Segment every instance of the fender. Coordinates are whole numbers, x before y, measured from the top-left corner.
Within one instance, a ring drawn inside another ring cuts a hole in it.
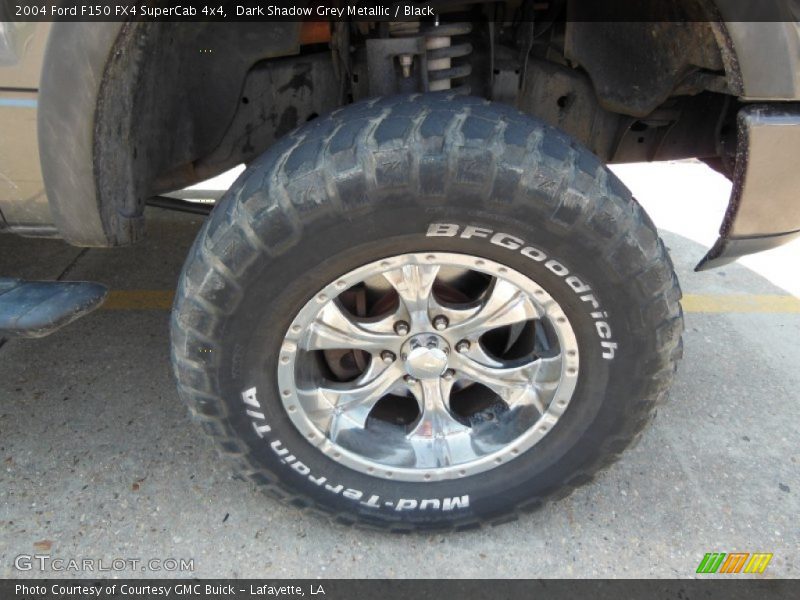
[[[58,22],[53,24],[48,41],[41,76],[38,117],[38,135],[42,173],[53,220],[60,233],[68,243],[85,246],[108,246],[122,241],[122,236],[116,235],[107,215],[102,214],[94,173],[94,141],[95,115],[106,63],[124,23],[76,23]]]
[[[797,23],[800,13],[800,2],[796,0],[760,0],[756,2],[745,0],[715,0],[732,47],[723,51],[723,57],[732,54],[736,61],[743,89],[739,95],[746,101],[800,100],[800,28]]]
[[[144,208],[147,199],[154,194],[179,189],[213,176],[243,161],[234,151],[208,165],[201,163],[220,145],[241,104],[239,96],[249,70],[260,60],[298,54],[300,23],[227,23],[221,22],[161,23],[139,22],[113,23],[54,22],[46,50],[41,78],[38,131],[44,182],[55,224],[64,239],[73,245],[103,247],[133,244],[144,236]],[[214,52],[197,50],[212,44]]]
[[[744,2],[740,0],[716,0],[720,12],[725,21],[726,31],[731,47],[727,54],[734,57],[740,74],[742,87],[739,98],[745,102],[769,101],[771,104],[751,104],[741,109],[737,117],[738,139],[732,191],[718,240],[696,267],[697,272],[729,264],[742,256],[778,247],[800,237],[800,203],[797,199],[800,181],[795,158],[800,150],[800,27],[797,22],[800,11],[799,0],[763,0],[759,2]]]

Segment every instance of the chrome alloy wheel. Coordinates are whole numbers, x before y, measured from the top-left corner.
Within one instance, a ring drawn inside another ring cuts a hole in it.
[[[295,427],[324,454],[352,469],[378,477],[407,481],[433,481],[467,476],[497,467],[531,448],[553,428],[570,403],[578,379],[579,357],[575,333],[561,307],[542,287],[518,271],[487,259],[461,254],[435,252],[404,254],[369,263],[334,280],[306,303],[287,330],[279,357],[278,378],[282,402]]]

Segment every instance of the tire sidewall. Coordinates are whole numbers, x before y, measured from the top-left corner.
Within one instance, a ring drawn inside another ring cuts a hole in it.
[[[524,206],[464,210],[457,199],[418,200],[401,205],[389,203],[343,217],[333,213],[306,226],[299,241],[279,255],[256,264],[242,282],[242,302],[225,321],[220,346],[222,361],[217,372],[218,392],[227,406],[228,423],[246,444],[252,460],[299,493],[297,498],[310,497],[335,513],[357,512],[362,520],[418,523],[481,520],[539,500],[565,484],[565,474],[580,474],[583,466],[592,461],[617,419],[623,418],[635,383],[640,342],[629,333],[633,327],[627,316],[636,313],[635,302],[602,254],[587,239],[571,238],[565,243],[564,232],[537,212],[535,200]],[[523,273],[540,285],[561,305],[577,337],[580,357],[579,380],[569,406],[555,427],[539,442],[518,457],[491,470],[455,480],[417,483],[381,479],[349,469],[322,454],[297,430],[283,407],[277,382],[278,355],[286,333],[297,312],[321,289],[351,270],[378,259],[411,252],[457,252],[498,262]],[[243,401],[243,392],[255,390],[259,409]],[[603,340],[616,344],[613,359],[604,358]],[[429,233],[454,231],[455,235],[429,235]],[[612,333],[606,340],[599,334],[607,329]],[[265,419],[253,419],[252,412],[262,413]]]

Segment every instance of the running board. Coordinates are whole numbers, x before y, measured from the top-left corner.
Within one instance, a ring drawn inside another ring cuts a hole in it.
[[[107,288],[101,284],[89,282],[27,281],[10,278],[0,278],[0,337],[9,336],[37,338],[46,336],[77,319],[91,312],[102,304],[107,294]]]

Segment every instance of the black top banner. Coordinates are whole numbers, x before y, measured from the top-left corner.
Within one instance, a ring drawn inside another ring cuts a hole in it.
[[[44,21],[76,21],[80,22],[139,21],[161,22],[190,21],[240,22],[257,21],[396,21],[438,18],[454,11],[474,10],[482,5],[484,19],[500,19],[529,20],[534,8],[516,11],[513,15],[506,11],[495,10],[494,6],[506,4],[503,0],[299,0],[74,0],[0,0],[0,21],[11,22]],[[800,0],[535,0],[525,0],[539,11],[544,7],[567,20],[578,22],[686,22],[699,21],[784,22],[800,20]]]
[[[681,580],[338,580],[118,580],[6,580],[0,581],[0,598],[7,600],[82,600],[88,598],[102,600],[211,599],[252,600],[257,598],[283,600],[304,598],[318,600],[439,600],[443,598],[459,600],[569,600],[584,598],[595,600],[695,600],[761,600],[797,598],[800,587],[797,580],[733,580],[729,579]]]

